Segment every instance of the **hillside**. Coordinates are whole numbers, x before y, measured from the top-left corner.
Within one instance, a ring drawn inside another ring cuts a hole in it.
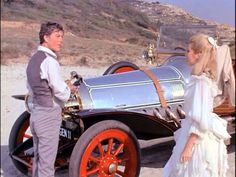
[[[60,54],[60,62],[64,65],[88,65],[92,67],[108,66],[115,62],[122,60],[130,61],[137,64],[144,63],[141,58],[142,52],[146,47],[148,43],[156,43],[156,38],[159,31],[159,27],[164,24],[208,24],[213,22],[207,22],[194,17],[180,9],[173,6],[156,3],[145,3],[141,1],[129,0],[62,0],[38,0],[34,1],[30,0],[10,0],[11,4],[5,1],[1,1],[1,64],[9,65],[15,63],[26,63],[38,44],[38,34],[40,23],[47,21],[56,21],[61,23],[64,27],[66,32],[63,50]],[[234,39],[234,29],[226,26],[217,24],[220,30],[231,44]]]
[[[162,4],[158,2],[149,3],[141,1],[135,1],[132,3],[135,8],[140,11],[147,15],[151,22],[156,23],[158,28],[162,25],[209,25],[213,25],[217,26],[217,31],[218,35],[222,42],[226,42],[230,45],[235,45],[235,29],[230,26],[225,24],[221,24],[213,21],[206,21],[199,18],[193,16],[182,9],[170,4]]]

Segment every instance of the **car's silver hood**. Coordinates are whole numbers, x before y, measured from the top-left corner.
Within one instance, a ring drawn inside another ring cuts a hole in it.
[[[152,81],[143,71],[139,70],[129,72],[109,75],[93,78],[85,79],[81,88],[81,96],[84,108],[90,108],[94,109],[109,108],[136,109],[138,109],[156,106],[160,106],[160,101],[154,85]],[[160,82],[161,86],[164,91],[164,96],[168,104],[172,104],[183,100],[184,93],[184,89],[186,82],[186,73],[189,73],[188,69],[183,73],[177,69],[174,65],[170,65],[166,65],[161,67],[157,67],[149,69],[157,78]]]

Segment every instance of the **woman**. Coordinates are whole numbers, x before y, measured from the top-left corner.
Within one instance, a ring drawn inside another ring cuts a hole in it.
[[[189,83],[187,84],[185,92],[185,99],[184,108],[186,115],[186,119],[182,120],[181,124],[181,128],[174,133],[174,136],[176,143],[171,156],[164,168],[164,177],[225,177],[228,166],[227,161],[227,153],[226,146],[223,141],[231,138],[226,129],[227,122],[213,113],[213,101],[217,91],[216,78],[216,66],[215,53],[216,47],[213,42],[214,40],[208,36],[203,34],[196,34],[190,38],[187,53],[188,63],[193,66]]]

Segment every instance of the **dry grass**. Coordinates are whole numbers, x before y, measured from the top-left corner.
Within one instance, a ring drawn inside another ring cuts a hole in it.
[[[80,65],[96,67],[112,64],[117,61],[126,60],[137,64],[144,63],[141,59],[142,52],[146,47],[148,43],[156,43],[157,29],[158,24],[156,24],[152,21],[143,13],[132,5],[132,0],[127,1],[119,0],[103,0],[99,1],[93,0],[70,0],[62,1],[52,0],[48,1],[44,0],[37,1],[25,0],[13,0],[12,4],[1,3],[1,64],[9,65],[13,63],[27,63],[29,58],[39,44],[38,35],[39,28],[41,23],[49,20],[60,22],[64,27],[66,32],[65,36],[64,47],[60,54],[60,62],[64,65]]]
[[[82,0],[74,1],[60,1],[52,0],[46,3],[43,1],[28,1],[18,0],[8,4],[3,4],[2,9],[2,18],[1,25],[2,31],[1,64],[22,63],[26,63],[38,44],[38,32],[40,23],[48,20],[59,21],[65,28],[66,32],[63,51],[60,54],[60,62],[64,65],[75,65],[73,64],[95,66],[111,64],[117,61],[125,60],[138,63],[143,51],[148,43],[156,41],[155,32],[146,28],[150,27],[154,28],[155,24],[151,23],[146,16],[129,6],[124,2],[104,0],[100,1],[89,0],[87,1]]]
[[[141,53],[144,48],[143,46],[122,42],[116,41],[104,40],[87,38],[83,38],[75,35],[70,32],[66,32],[64,40],[64,46],[62,50],[59,55],[60,57],[60,63],[63,65],[74,65],[91,66],[91,67],[108,65],[121,60],[124,60],[132,62],[141,62]],[[38,39],[38,32],[37,32],[39,24],[31,24],[27,22],[16,22],[2,21],[2,27],[1,58],[1,64],[8,65],[15,63],[27,63],[29,58],[35,50],[39,42]]]

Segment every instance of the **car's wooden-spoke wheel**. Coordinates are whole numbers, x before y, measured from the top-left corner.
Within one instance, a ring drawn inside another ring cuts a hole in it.
[[[115,73],[120,73],[136,70],[134,68],[126,66],[127,67],[123,67],[118,69],[113,72]]]
[[[30,131],[29,125],[30,119],[30,114],[26,111],[19,116],[14,124],[10,133],[9,142],[8,144],[9,148],[9,152],[12,158],[12,160],[15,166],[18,170],[24,174],[29,174],[32,170],[32,159],[34,155],[33,144],[33,140],[32,135]],[[66,165],[68,166],[67,157],[61,156],[57,156],[56,162],[55,165],[56,169],[58,169]],[[63,145],[64,145],[63,142],[59,142],[59,149],[62,151],[66,151]],[[60,146],[61,143],[61,148]]]
[[[131,170],[130,167],[136,166],[137,159],[137,155],[132,156],[133,152],[135,152],[135,147],[128,135],[120,130],[115,129],[111,129],[100,133],[90,142],[82,158],[81,174],[88,176],[93,174],[106,175],[110,175],[119,174],[122,176],[128,176],[124,174],[130,174],[129,170]],[[102,146],[102,145],[105,140],[109,143],[106,146]],[[99,150],[95,157],[94,153],[97,148]],[[123,169],[118,168],[119,164],[125,168]],[[129,176],[134,176],[133,174]]]
[[[26,119],[24,123],[23,121],[21,128],[18,133],[17,140],[17,144],[19,144],[28,139],[32,137],[32,134],[28,132],[29,128],[29,119]]]
[[[70,164],[70,168],[69,172],[71,177],[93,177],[97,176],[106,177],[104,176],[111,177],[119,176],[124,177],[134,177],[138,176],[140,169],[140,151],[138,143],[136,138],[129,128],[125,125],[117,121],[110,120],[98,123],[91,127],[81,136],[73,150],[71,157]],[[83,141],[86,139],[88,141]]]
[[[138,66],[130,62],[125,61],[122,61],[118,62],[112,65],[105,71],[103,75],[107,75],[112,74],[122,73],[131,71],[138,70],[139,68]]]
[[[12,129],[10,133],[9,144],[8,143],[9,149],[9,151],[11,155],[16,156],[24,161],[29,165],[27,166],[16,160],[14,158],[12,159],[14,164],[18,170],[22,172],[23,174],[27,174],[29,169],[30,171],[31,169],[32,162],[33,148],[32,150],[33,146],[32,136],[29,129],[29,120],[30,114],[26,111],[25,110],[16,121],[14,124]]]

